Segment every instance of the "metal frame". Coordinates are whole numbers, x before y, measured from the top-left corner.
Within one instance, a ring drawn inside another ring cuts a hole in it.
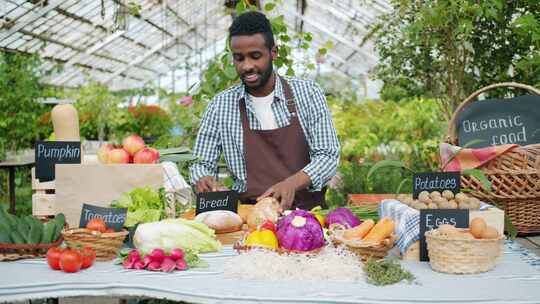
[[[216,18],[216,11],[224,8],[222,1],[204,0],[193,1],[185,0],[137,0],[143,7],[140,17],[131,17],[131,27],[127,30],[111,31],[110,9],[116,5],[123,5],[120,0],[105,1],[106,19],[100,18],[100,2],[93,0],[50,0],[44,1],[0,0],[0,6],[5,2],[11,8],[0,17],[0,50],[13,52],[30,53],[39,51],[45,60],[44,66],[50,68],[57,64],[62,64],[64,68],[62,72],[46,78],[51,85],[72,87],[86,81],[81,76],[88,75],[92,78],[118,88],[141,86],[176,69],[178,63],[190,57],[201,70],[209,59],[201,57],[203,53],[221,40],[228,33],[223,21],[226,15]],[[308,6],[298,6],[299,1],[286,0],[277,8],[293,23],[301,24],[299,30],[305,30],[306,25],[314,35],[313,48],[322,45],[327,38],[336,42],[334,49],[328,51],[329,64],[336,70],[348,76],[354,75],[355,68],[345,64],[352,61],[365,62],[367,66],[373,66],[377,60],[370,44],[360,46],[360,39],[367,34],[366,26],[374,20],[377,15],[388,12],[392,9],[387,0],[372,0],[365,2],[334,0],[302,0]],[[209,20],[219,22],[209,36]],[[354,30],[360,36],[349,38],[350,30]],[[328,23],[325,14],[329,14],[333,23]],[[121,76],[124,80],[111,82]],[[173,74],[184,73],[180,69]],[[264,6],[264,1],[259,5]]]

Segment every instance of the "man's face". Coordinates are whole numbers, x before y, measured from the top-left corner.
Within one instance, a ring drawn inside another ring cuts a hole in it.
[[[265,44],[265,40],[263,35],[258,33],[253,35],[244,35],[231,37],[231,48],[233,55],[233,62],[240,77],[245,86],[251,89],[256,90],[262,88],[268,81],[272,74],[273,69],[272,62],[277,56],[277,51],[275,47],[270,50]]]

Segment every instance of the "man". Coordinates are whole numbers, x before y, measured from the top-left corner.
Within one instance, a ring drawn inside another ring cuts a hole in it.
[[[325,97],[319,86],[313,82],[292,77],[283,78],[273,71],[273,61],[278,56],[270,23],[263,13],[249,12],[236,17],[229,29],[229,38],[235,67],[243,82],[218,94],[209,104],[202,118],[200,130],[194,148],[198,161],[190,168],[192,181],[198,192],[217,191],[219,187],[214,177],[217,172],[217,162],[222,151],[234,182],[233,189],[239,192],[242,203],[253,203],[265,197],[272,196],[279,201],[284,209],[293,208],[310,209],[318,205],[324,205],[325,185],[335,173],[339,158],[339,145]]]

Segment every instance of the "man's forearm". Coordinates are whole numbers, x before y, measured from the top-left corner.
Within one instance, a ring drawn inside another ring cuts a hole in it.
[[[301,170],[286,179],[288,180],[294,184],[296,191],[306,189],[311,185],[311,181],[310,177],[303,171]]]

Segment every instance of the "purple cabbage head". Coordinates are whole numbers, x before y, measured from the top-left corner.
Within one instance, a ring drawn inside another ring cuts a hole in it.
[[[324,237],[322,228],[319,222],[314,215],[304,210],[295,210],[285,217],[279,220],[277,224],[276,233],[280,247],[288,250],[303,251],[309,251],[317,249],[324,246]]]
[[[335,210],[331,212],[325,217],[325,221],[328,225],[336,223],[340,224],[348,228],[351,228],[361,224],[362,222],[354,215],[350,209],[344,207],[340,207],[335,209]]]

